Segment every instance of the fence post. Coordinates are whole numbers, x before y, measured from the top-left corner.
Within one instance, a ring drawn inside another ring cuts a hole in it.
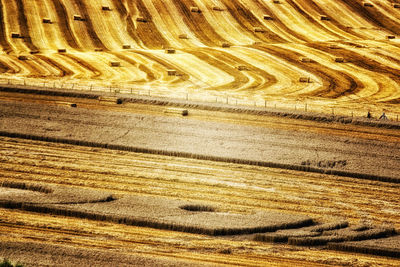
[[[264,100],[264,105],[265,109],[267,106],[267,102],[268,101]]]
[[[307,103],[305,103],[305,112],[307,112]]]
[[[71,90],[72,89],[74,89],[75,84],[73,82]]]

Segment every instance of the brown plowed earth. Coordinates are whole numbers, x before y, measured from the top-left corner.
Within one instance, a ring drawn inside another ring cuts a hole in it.
[[[282,31],[291,35],[292,36],[296,37],[298,40],[306,42],[311,41],[309,40],[311,39],[306,36],[302,35],[295,31],[294,31],[278,18],[273,16],[273,23],[278,25],[278,26]],[[266,6],[264,1],[260,0],[253,0],[256,4],[258,8],[264,11],[263,13],[266,14],[272,14],[279,13],[279,4],[275,9],[271,9]]]
[[[146,73],[146,81],[149,82],[156,80],[156,73],[153,72],[152,69],[144,65],[137,62],[131,57],[130,58],[129,54],[119,53],[113,53],[114,55],[120,59],[121,59],[138,68],[144,72]]]
[[[136,29],[134,32],[140,39],[147,48],[152,49],[162,49],[170,46],[169,42],[162,34],[158,29],[153,20],[152,21],[152,16],[149,12],[142,0],[137,0],[136,7],[139,11],[139,15],[144,18],[149,20],[147,23],[133,22],[131,15],[128,15],[127,20],[128,20],[128,24],[132,29]],[[130,10],[134,10],[134,4],[132,1],[128,1],[128,5]],[[162,14],[162,10],[158,10],[161,14]]]
[[[361,1],[343,0],[339,0],[344,3],[352,10],[356,13],[358,14],[368,21],[380,28],[385,29],[389,31],[393,34],[398,34],[400,31],[400,24],[397,22],[388,17],[383,13],[377,12],[375,12],[374,8],[365,7],[363,6]]]
[[[118,12],[121,19],[121,21],[126,21],[127,25],[127,29],[126,29],[130,37],[131,37],[139,46],[142,42],[137,34],[135,25],[132,18],[132,15],[137,15],[136,13],[136,9],[131,10],[130,9],[128,13],[127,6],[129,5],[126,5],[119,0],[114,0],[112,1],[115,7]]]
[[[66,54],[62,56],[64,56],[71,59],[72,60],[78,63],[79,65],[93,73],[92,78],[98,77],[101,76],[101,75],[103,71],[99,69],[98,69],[91,64],[85,61],[84,59],[80,58],[79,57],[72,54]]]
[[[4,62],[0,60],[0,68],[2,73],[9,72],[10,72],[10,71],[15,73],[18,71],[16,70]]]
[[[219,50],[202,49],[198,49],[194,50],[189,50],[201,59],[213,66],[224,69],[227,73],[231,73],[235,79],[232,83],[221,86],[227,90],[241,87],[239,85],[247,84],[250,80],[247,76],[241,73],[236,67],[241,65],[248,67],[250,71],[247,75],[253,76],[256,81],[251,89],[256,90],[262,88],[266,88],[276,83],[277,79],[266,71],[260,68],[253,66],[248,66],[246,61],[236,56],[232,53],[224,52]],[[216,58],[222,62],[220,62],[210,57],[206,57],[204,56],[206,53]],[[262,81],[258,81],[259,76],[260,77],[267,80],[266,82]],[[214,90],[219,90],[222,88],[213,87]],[[248,86],[243,90],[248,90],[249,88]],[[204,53],[202,54],[195,51],[200,51]],[[225,68],[223,67],[225,64]]]
[[[10,52],[10,50],[11,48],[9,43],[8,42],[6,35],[4,18],[3,5],[2,1],[0,1],[0,44],[2,47],[3,51]]]
[[[384,74],[388,77],[400,84],[400,70],[393,68],[389,66],[384,66],[379,62],[366,56],[353,51],[342,48],[343,49],[331,49],[323,44],[314,43],[310,43],[308,46],[330,53],[338,57],[343,57],[349,63],[370,71],[378,73]],[[384,86],[380,87],[380,91],[384,91],[388,89]]]
[[[276,46],[262,46],[257,48],[261,50],[277,56],[287,61],[299,66],[304,69],[310,72],[323,79],[324,87],[312,92],[307,94],[303,94],[302,96],[317,96],[327,98],[336,98],[345,95],[355,94],[362,90],[365,86],[358,79],[347,74],[324,66],[317,62],[307,63],[302,63],[299,59],[303,56],[296,52]]]
[[[16,0],[16,2],[18,10],[18,22],[20,26],[21,31],[21,35],[23,36],[25,42],[30,50],[38,50],[37,46],[36,46],[32,43],[30,30],[29,29],[27,21],[27,17],[25,16],[24,1],[25,0]]]
[[[258,39],[265,42],[269,43],[274,42],[282,42],[286,41],[268,29],[263,25],[261,23],[257,17],[238,0],[233,1],[229,1],[223,0],[222,2],[224,3],[230,13],[236,20],[239,24],[245,31],[250,32]],[[255,33],[254,30],[255,27],[259,27],[265,31],[264,33]]]
[[[187,52],[192,54],[211,65],[217,67],[233,77],[234,77],[234,81],[230,82],[218,87],[213,87],[213,90],[229,90],[240,87],[240,85],[245,84],[249,82],[249,78],[235,68],[236,61],[231,58],[229,54],[219,51],[211,52],[210,50],[204,51],[197,49],[195,50],[186,50]]]
[[[101,48],[105,50],[107,50],[107,48],[103,43],[94,29],[91,17],[88,12],[88,7],[85,1],[83,0],[74,0],[74,2],[81,12],[83,18],[85,18],[85,22],[84,24],[86,28],[90,38],[96,48]]]
[[[169,62],[158,57],[152,54],[145,51],[139,51],[137,50],[134,52],[140,54],[161,65],[165,67],[165,71],[169,69],[174,69],[178,70],[181,75],[182,73],[182,76],[179,76],[180,79],[184,81],[188,80],[190,77],[184,71],[184,70],[174,65]]]
[[[60,71],[61,74],[59,75],[62,77],[66,76],[70,76],[74,74],[74,71],[64,66],[55,60],[47,56],[41,55],[37,55],[35,56],[41,59],[49,64],[53,66]]]
[[[188,27],[198,38],[202,43],[208,46],[216,46],[224,41],[215,31],[204,17],[205,16],[201,13],[190,12],[190,7],[194,7],[197,6],[194,1],[190,0],[188,1],[172,0],[173,3],[178,11],[181,15],[185,23]],[[157,5],[160,8],[157,9],[161,14],[166,15],[164,10],[165,10],[163,1],[156,1]]]
[[[65,5],[60,1],[62,0],[52,0],[55,10],[57,14],[57,20],[61,30],[62,31],[67,42],[69,46],[75,49],[80,49],[80,47],[78,44],[77,39],[72,30],[68,19],[69,15],[66,10]]]
[[[306,7],[308,6],[304,5],[300,5],[296,2],[298,1],[288,0],[287,2],[299,13],[303,15],[311,24],[314,24],[318,26],[318,27],[322,27],[321,26],[317,21],[318,18],[316,18],[312,16],[307,12]],[[324,27],[324,30],[328,33],[332,35],[337,37],[337,39],[340,39],[341,37],[340,35],[331,30]]]

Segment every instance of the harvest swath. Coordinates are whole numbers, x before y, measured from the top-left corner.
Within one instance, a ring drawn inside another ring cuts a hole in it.
[[[400,209],[399,205],[400,167],[400,4],[395,1],[320,0],[0,0],[0,263],[4,258],[30,266],[129,266],[214,266],[223,265],[246,266],[400,266]]]

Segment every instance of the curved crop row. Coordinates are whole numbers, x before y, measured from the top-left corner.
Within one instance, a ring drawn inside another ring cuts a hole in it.
[[[365,107],[367,102],[378,104],[384,109],[394,108],[390,105],[399,102],[399,48],[396,34],[400,28],[399,10],[389,1],[371,1],[371,6],[366,6],[358,1],[326,1],[322,4],[310,0],[266,1],[221,0],[215,1],[184,0],[152,1],[45,0],[41,2],[21,0],[9,1],[1,0],[0,5],[0,45],[3,51],[1,62],[0,77],[14,76],[79,82],[83,81],[116,86],[123,84],[131,84],[142,90],[152,89],[154,95],[161,93],[173,95],[177,90],[188,92],[204,92],[219,95],[228,94],[237,98],[250,98],[254,100],[277,99],[301,100],[307,98],[312,98],[322,102],[321,106],[348,103]],[[17,14],[17,20],[10,14]]]

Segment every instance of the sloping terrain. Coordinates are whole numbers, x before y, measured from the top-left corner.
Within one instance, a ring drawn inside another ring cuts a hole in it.
[[[344,107],[355,110],[399,113],[399,64],[400,44],[397,38],[400,28],[400,8],[390,0],[381,1],[373,0],[366,4],[362,1],[332,0],[315,1],[305,0],[264,1],[258,0],[167,0],[139,1],[116,0],[45,0],[41,1],[21,0],[6,1],[2,0],[0,6],[2,13],[0,20],[0,43],[2,50],[0,61],[1,78],[29,77],[41,80],[84,83],[116,86],[129,85],[137,89],[167,96],[198,95],[207,100],[209,95],[253,101],[276,101],[280,103],[290,103],[292,109],[296,101],[311,103],[326,112],[330,112],[332,107]]]
[[[104,266],[399,266],[400,210],[399,206],[400,168],[400,89],[400,3],[389,0],[98,0],[0,0],[0,257],[22,262],[27,266]],[[378,119],[384,111],[389,118]]]

